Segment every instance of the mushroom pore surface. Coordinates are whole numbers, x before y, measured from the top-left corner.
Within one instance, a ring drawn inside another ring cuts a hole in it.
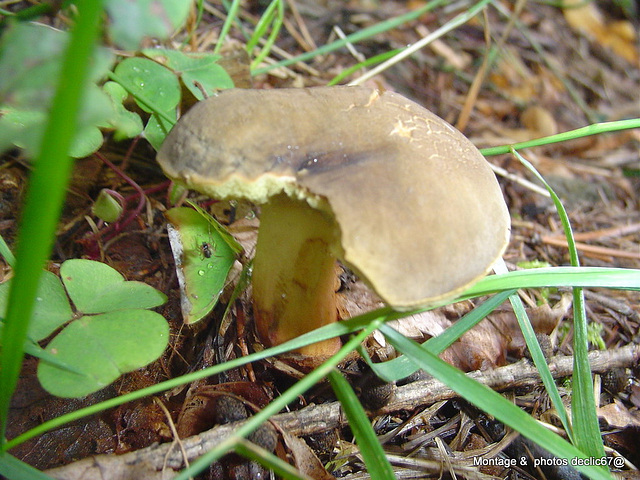
[[[360,87],[319,87],[303,89],[254,90],[232,89],[198,103],[184,115],[169,134],[158,155],[158,161],[168,176],[190,188],[220,199],[244,198],[257,203],[266,203],[272,196],[282,192],[325,212],[339,227],[339,244],[333,246],[335,255],[356,271],[391,307],[400,310],[431,305],[453,298],[485,275],[504,251],[508,242],[510,218],[497,181],[485,159],[469,140],[447,123],[421,106],[397,94]]]

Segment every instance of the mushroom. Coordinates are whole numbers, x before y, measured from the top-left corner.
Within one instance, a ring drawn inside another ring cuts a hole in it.
[[[158,161],[169,178],[216,199],[246,199],[262,206],[252,277],[254,318],[260,338],[267,346],[278,344],[337,320],[335,259],[339,259],[356,273],[392,308],[402,311],[441,303],[454,298],[489,272],[508,244],[510,218],[501,191],[489,164],[469,140],[442,119],[399,94],[360,87],[321,87],[302,89],[253,90],[230,89],[197,104],[177,122],[158,153]],[[340,345],[338,338],[306,346],[300,353],[315,356],[332,355]]]

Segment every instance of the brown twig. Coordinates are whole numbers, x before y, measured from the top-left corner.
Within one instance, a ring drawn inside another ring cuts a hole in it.
[[[586,256],[601,258],[604,257],[614,257],[640,260],[640,251],[634,252],[606,247],[591,245],[581,242],[576,242],[576,249]],[[568,248],[568,244],[565,237],[547,236],[542,236],[541,240],[545,243],[550,245]]]

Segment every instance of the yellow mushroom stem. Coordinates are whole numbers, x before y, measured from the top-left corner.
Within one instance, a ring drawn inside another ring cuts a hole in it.
[[[252,276],[254,315],[259,335],[267,347],[277,345],[337,320],[337,313],[335,289],[336,283],[335,257],[330,246],[337,241],[339,230],[331,219],[324,213],[309,206],[307,202],[291,199],[283,193],[274,197],[262,207],[256,252],[254,259]],[[327,356],[336,352],[341,345],[338,337],[300,348],[299,353],[311,356]]]

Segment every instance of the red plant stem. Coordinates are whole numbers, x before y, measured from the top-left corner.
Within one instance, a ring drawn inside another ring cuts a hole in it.
[[[126,205],[127,200],[118,192],[112,189],[104,189],[103,191],[107,193],[117,200],[121,207],[124,209]]]
[[[127,225],[135,218],[138,216],[143,209],[146,202],[145,194],[142,188],[138,184],[104,156],[97,151],[96,155],[119,176],[136,190],[139,196],[139,201],[137,207],[133,210],[129,216],[122,221],[115,224],[114,228],[118,231],[122,230]]]

